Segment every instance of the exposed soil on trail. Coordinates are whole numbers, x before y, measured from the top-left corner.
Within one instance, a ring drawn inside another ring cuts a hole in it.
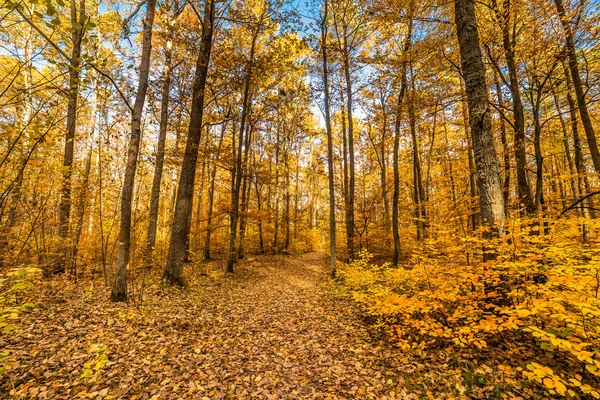
[[[352,304],[331,294],[328,281],[325,256],[319,252],[299,256],[257,256],[240,262],[234,275],[221,274],[222,266],[217,263],[187,267],[191,285],[184,289],[174,289],[151,283],[145,290],[143,304],[139,307],[108,302],[109,292],[99,280],[73,282],[63,278],[38,283],[25,300],[35,303],[37,307],[21,315],[21,328],[0,340],[0,348],[10,351],[9,365],[4,377],[0,378],[0,395],[7,398],[181,398],[186,399],[219,398],[407,398],[398,375],[402,369],[387,346],[372,341],[366,326]]]

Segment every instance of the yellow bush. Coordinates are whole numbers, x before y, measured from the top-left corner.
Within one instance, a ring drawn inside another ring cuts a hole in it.
[[[507,362],[520,369],[522,378],[541,384],[550,395],[600,397],[600,303],[598,297],[600,286],[600,249],[597,242],[585,246],[577,240],[577,221],[571,220],[555,224],[552,235],[532,236],[517,224],[510,227],[511,237],[494,244],[499,250],[498,260],[469,266],[455,262],[461,257],[448,252],[448,246],[435,254],[435,240],[430,240],[404,267],[378,266],[370,264],[368,254],[352,264],[341,267],[340,274],[343,283],[368,314],[374,317],[383,325],[400,348],[418,353],[447,349],[459,353],[461,348],[473,357],[488,360],[495,351],[498,363]],[[480,238],[469,238],[471,242],[481,242]]]

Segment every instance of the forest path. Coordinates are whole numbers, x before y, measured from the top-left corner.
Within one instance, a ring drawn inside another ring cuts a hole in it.
[[[332,296],[329,291],[325,256],[319,252],[299,256],[253,256],[239,264],[234,275],[219,273],[221,266],[192,282],[186,290],[166,289],[154,284],[147,289],[141,308],[108,303],[106,289],[99,290],[82,281],[78,285],[62,280],[43,285],[32,300],[39,306],[23,316],[22,327],[3,344],[11,353],[12,365],[0,382],[0,394],[6,388],[15,397],[21,395],[46,394],[48,398],[104,398],[111,395],[115,398],[221,398],[399,398],[402,388],[397,377],[400,369],[391,350],[370,341],[367,329],[350,302]],[[106,354],[109,364],[97,363],[104,358]]]

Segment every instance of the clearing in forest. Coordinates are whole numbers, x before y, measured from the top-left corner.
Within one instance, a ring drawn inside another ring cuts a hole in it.
[[[108,291],[99,280],[75,283],[60,277],[36,287],[29,296],[36,307],[22,315],[21,328],[13,332],[0,346],[10,351],[10,364],[1,382],[0,392],[9,393],[9,397],[68,398],[258,398],[404,398],[402,379],[398,375],[403,369],[388,346],[370,340],[367,328],[352,304],[329,293],[325,256],[319,252],[299,256],[261,256],[242,261],[234,275],[220,273],[222,265],[195,266],[190,274],[199,275],[199,270],[209,271],[206,275],[192,279],[188,288],[181,290],[150,284],[145,291],[141,308],[108,302]]]

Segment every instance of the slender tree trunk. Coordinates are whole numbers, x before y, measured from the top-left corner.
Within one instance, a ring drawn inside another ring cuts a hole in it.
[[[273,245],[273,252],[278,254],[279,250],[279,165],[280,143],[280,124],[278,124],[276,130],[276,137],[275,160],[275,182],[274,186],[275,196],[275,209]]]
[[[153,256],[156,240],[160,195],[160,191],[164,162],[166,136],[168,124],[168,119],[169,97],[171,74],[171,64],[172,52],[168,47],[165,53],[165,57],[161,95],[161,106],[160,115],[159,136],[156,151],[156,156],[153,180],[152,184],[149,215],[149,223],[147,231],[146,248],[146,262],[148,266],[153,266]]]
[[[600,156],[594,130],[585,99],[585,93],[581,79],[578,64],[576,52],[574,36],[571,25],[571,21],[567,18],[563,2],[563,0],[554,0],[562,26],[564,30],[566,42],[566,50],[568,58],[568,65],[572,80],[572,84],[574,89],[582,125],[583,125],[587,140],[592,160],[596,173],[600,173]]]
[[[499,115],[500,131],[503,155],[503,190],[504,208],[505,216],[508,217],[509,213],[510,189],[510,155],[507,137],[506,124],[502,115]],[[497,73],[495,75],[495,84],[498,103],[500,108],[504,107],[504,102],[501,85]]]
[[[419,147],[416,130],[416,119],[414,107],[414,98],[415,94],[414,83],[414,77],[411,76],[411,90],[408,105],[409,122],[412,145],[413,177],[415,212],[415,223],[417,230],[417,240],[419,241],[426,237],[426,212],[424,203],[425,199],[425,192],[422,179],[422,171],[419,151]],[[411,74],[412,76],[412,66],[411,69]]]
[[[295,180],[294,199],[294,230],[293,235],[294,243],[296,242],[298,235],[298,217],[299,209],[298,211],[299,203],[299,165],[300,155],[298,150],[296,156]]]
[[[533,104],[532,111],[534,126],[534,145],[536,165],[536,188],[534,202],[534,207],[537,213],[540,213],[544,201],[543,194],[543,164],[544,160],[541,148],[541,130],[542,128],[540,120],[541,93],[538,93],[534,95],[536,99]]]
[[[84,30],[83,25],[87,18],[85,11],[85,0],[79,0],[79,7],[76,0],[71,0],[70,5],[72,48],[69,63],[69,83],[67,113],[67,129],[65,139],[65,144],[63,162],[63,174],[61,186],[61,194],[59,218],[59,236],[65,241],[69,234],[69,223],[71,207],[71,192],[72,170],[74,155],[74,149],[75,133],[77,126],[77,111],[81,69],[80,71],[82,41]],[[58,267],[59,272],[64,270],[64,262],[67,260],[63,260]]]
[[[226,133],[227,121],[222,123],[222,128],[216,152],[213,156],[213,164],[211,173],[208,197],[207,216],[207,225],[204,248],[204,260],[211,260],[210,250],[211,244],[211,236],[213,228],[212,226],[212,222],[214,203],[215,185],[218,163],[225,133]]]
[[[262,216],[261,212],[262,210],[262,203],[260,191],[258,183],[258,179],[255,179],[255,191],[257,199],[257,208],[259,216],[258,221],[259,244],[259,251],[261,254],[265,254],[264,237],[263,233]]]
[[[291,237],[290,222],[290,202],[291,198],[290,191],[290,178],[289,155],[289,131],[286,137],[286,146],[284,156],[285,180],[285,206],[284,217],[285,239],[285,243],[284,247],[287,253],[290,248]]]
[[[341,77],[340,78],[340,86],[339,90],[340,94],[340,98],[342,138],[342,159],[343,177],[342,190],[344,202],[344,211],[345,219],[344,219],[346,234],[347,257],[345,261],[350,262],[349,253],[350,255],[349,245],[350,231],[351,229],[349,225],[350,218],[349,213],[350,208],[349,203],[349,173],[348,150],[347,129],[346,122],[347,124],[346,107]]]
[[[197,248],[200,248],[201,235],[200,235],[202,223],[202,207],[205,188],[205,184],[209,184],[210,175],[208,171],[210,160],[210,147],[213,139],[210,134],[210,125],[206,125],[206,133],[202,153],[202,163],[200,176],[198,194],[196,201],[195,221],[197,242]],[[189,259],[189,245],[190,241],[188,237],[188,261]]]
[[[89,181],[91,169],[91,163],[93,151],[93,147],[90,146],[85,162],[84,172],[80,195],[78,200],[79,206],[72,247],[71,274],[77,278],[77,260],[80,240],[84,223],[84,219],[87,202]]]
[[[579,194],[574,177],[575,177],[577,173],[574,167],[573,157],[572,156],[569,141],[569,137],[565,120],[563,116],[558,97],[556,93],[553,93],[553,98],[558,117],[561,125],[563,146],[565,150],[565,156],[569,172],[569,182],[571,189],[572,194],[571,198],[575,201],[579,198]]]
[[[242,172],[241,207],[239,235],[239,242],[237,258],[239,259],[243,259],[245,250],[244,245],[247,223],[247,214],[250,194],[251,192],[251,179],[249,171],[249,151],[251,144],[253,128],[252,123],[247,130],[245,141],[244,156]]]
[[[516,38],[511,38],[511,22],[515,25],[515,21],[511,21],[511,0],[505,0],[502,11],[497,5],[495,0],[493,0],[493,7],[502,31],[503,46],[509,74],[509,86],[511,93],[513,106],[514,126],[515,131],[514,136],[514,146],[516,165],[517,184],[520,203],[525,206],[525,211],[529,214],[533,214],[535,207],[531,187],[527,178],[527,168],[525,134],[525,122],[524,107],[522,101],[514,49],[514,42]]]
[[[353,100],[352,85],[350,69],[350,57],[347,40],[348,34],[344,28],[343,49],[343,65],[345,80],[348,123],[348,149],[349,165],[348,198],[347,224],[348,228],[347,233],[348,256],[349,262],[353,261],[355,256],[354,251],[354,235],[355,225],[354,208],[355,186],[355,171],[354,138],[353,109]]]
[[[569,109],[574,150],[575,166],[577,173],[577,187],[578,195],[581,196],[585,193],[589,193],[586,187],[586,183],[585,178],[586,170],[580,137],[579,136],[576,106],[575,102],[571,94],[571,82],[567,71],[565,68],[565,75],[567,86],[567,98]],[[588,200],[582,201],[579,210],[580,215],[585,219],[587,219],[591,216],[589,210],[590,204]],[[589,226],[584,222],[581,227],[582,236],[582,240],[586,243],[590,240],[590,233]]]
[[[473,145],[471,137],[471,129],[469,121],[469,115],[467,101],[467,97],[464,86],[464,84],[461,80],[461,106],[467,144],[467,155],[469,171],[469,190],[471,201],[469,215],[470,213],[470,218],[471,232],[477,229],[479,225],[478,213],[475,211],[475,207],[472,203],[477,196],[476,173],[474,156],[473,151]]]
[[[557,195],[561,197],[560,198],[562,209],[565,209],[567,206],[567,194],[564,187],[563,181],[560,177],[560,173],[561,167],[559,163],[556,158],[552,158],[551,169],[552,176],[556,178],[550,180],[551,190],[552,188],[553,195]],[[558,185],[558,190],[556,189]]]
[[[251,86],[255,52],[256,43],[260,30],[259,24],[253,34],[252,39],[249,58],[246,67],[243,98],[238,147],[237,153],[235,182],[232,195],[232,206],[230,222],[230,230],[227,268],[227,272],[233,273],[237,255],[236,246],[237,227],[239,216],[240,194],[242,179],[242,152],[246,128],[247,119],[251,108]]]
[[[499,165],[495,150],[491,124],[491,117],[485,73],[476,21],[475,6],[474,0],[455,0],[455,18],[457,34],[460,50],[462,71],[465,82],[465,88],[469,110],[469,117],[480,197],[480,213],[484,224],[489,228],[488,237],[501,235],[504,227],[504,208],[499,170]],[[489,249],[484,250],[484,259],[494,258],[495,254]]]
[[[327,139],[327,153],[328,175],[329,207],[329,238],[330,260],[330,275],[332,279],[336,277],[336,231],[335,208],[334,166],[333,153],[333,142],[330,109],[330,97],[329,78],[328,63],[327,36],[328,0],[324,0],[323,13],[323,18],[321,22],[321,43],[323,78],[324,94],[324,109]]]
[[[399,154],[401,130],[401,114],[407,83],[407,78],[408,68],[406,60],[402,66],[401,84],[396,105],[396,109],[395,130],[393,152],[393,174],[394,186],[392,202],[392,230],[394,242],[393,265],[398,267],[401,253],[401,246],[399,230],[399,207],[400,185]],[[409,2],[408,18],[408,28],[403,48],[403,54],[406,59],[412,46],[413,16],[413,3]]]
[[[169,248],[164,274],[164,278],[171,284],[183,284],[183,267],[186,256],[186,244],[189,238],[190,220],[192,209],[196,167],[202,130],[205,95],[205,91],[212,47],[213,37],[215,5],[215,0],[206,0],[202,24],[202,33],[192,90],[192,101],[188,134],[180,176]]]
[[[132,205],[134,185],[141,135],[141,120],[147,91],[152,41],[153,24],[155,12],[156,0],[148,0],[146,16],[144,21],[142,51],[140,66],[140,73],[135,102],[132,113],[130,137],[127,155],[127,161],[121,197],[121,216],[119,234],[119,244],[115,275],[111,295],[111,302],[128,301],[127,285],[128,275],[128,266],[130,259]]]
[[[390,205],[387,186],[387,168],[386,145],[387,129],[388,119],[387,115],[384,110],[382,131],[381,138],[381,146],[380,150],[381,156],[381,187],[384,206],[384,232],[389,235],[391,228]],[[382,107],[384,107],[384,103],[382,101]]]

